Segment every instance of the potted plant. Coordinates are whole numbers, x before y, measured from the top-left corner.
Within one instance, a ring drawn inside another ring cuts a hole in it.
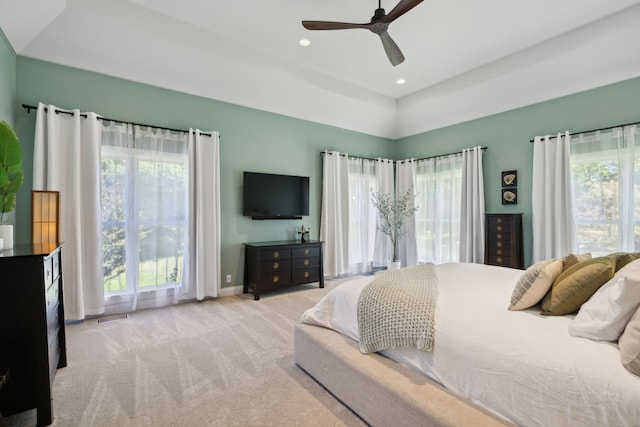
[[[393,249],[393,258],[388,264],[388,269],[400,268],[401,263],[398,257],[398,243],[407,234],[406,221],[408,217],[412,216],[417,209],[415,206],[415,196],[411,187],[403,195],[396,197],[390,193],[382,193],[374,191],[371,200],[374,207],[378,209],[381,222],[379,229],[390,238]]]
[[[10,212],[15,208],[16,202],[16,194],[23,184],[24,178],[22,167],[22,151],[16,134],[9,124],[4,121],[0,121],[0,239],[2,239],[3,249],[9,249],[13,247],[13,225],[6,223],[6,214]]]

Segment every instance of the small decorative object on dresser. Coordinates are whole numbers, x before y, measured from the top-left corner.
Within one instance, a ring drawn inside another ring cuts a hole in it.
[[[303,243],[296,241],[277,241],[273,242],[246,243],[243,293],[247,293],[253,288],[254,299],[259,301],[261,292],[276,290],[307,283],[319,282],[319,287],[324,288],[322,245],[322,241],[307,241]]]
[[[485,214],[485,264],[522,269],[524,268],[523,244],[522,235],[522,214]]]
[[[303,224],[298,232],[301,236],[301,243],[305,243],[309,241],[310,240],[309,233],[310,229],[308,227],[306,230]]]

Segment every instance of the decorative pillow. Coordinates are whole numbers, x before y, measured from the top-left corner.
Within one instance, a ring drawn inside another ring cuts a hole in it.
[[[640,305],[640,270],[634,274],[615,276],[596,291],[594,295],[585,303],[581,306],[578,313],[569,327],[569,331],[572,336],[604,341],[617,341],[628,322]]]
[[[615,272],[615,259],[608,257],[599,257],[583,261],[570,267],[559,275],[542,301],[542,314],[549,315],[562,315],[574,313],[605,283],[609,281],[613,276]]]
[[[619,253],[614,253],[606,255],[615,259],[616,266],[615,267],[616,272],[624,267],[631,262],[640,258],[640,253],[618,252]]]
[[[523,310],[531,307],[540,302],[548,291],[554,280],[561,274],[563,264],[561,259],[549,259],[537,263],[529,267],[522,275],[516,284],[511,296],[511,301],[508,309],[513,311],[518,310]]]
[[[618,276],[631,274],[635,274],[636,271],[640,271],[640,259],[636,259],[636,260],[630,262],[620,269],[616,271],[615,275],[613,276]]]
[[[576,254],[571,253],[562,258],[563,266],[563,271],[576,264],[580,262],[585,261],[592,258],[592,253]]]
[[[636,375],[640,376],[640,309],[638,309],[632,317],[619,339],[618,346],[619,346],[621,361],[625,368]]]

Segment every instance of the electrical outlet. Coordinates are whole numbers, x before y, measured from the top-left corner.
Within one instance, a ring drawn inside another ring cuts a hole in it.
[[[231,274],[227,274],[226,277],[226,283],[230,283],[232,282],[232,278]]]

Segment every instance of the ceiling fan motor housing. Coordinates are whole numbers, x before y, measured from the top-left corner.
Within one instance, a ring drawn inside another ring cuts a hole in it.
[[[386,16],[385,11],[383,8],[377,8],[375,12],[373,18],[372,16],[371,21],[372,23],[385,17]]]

